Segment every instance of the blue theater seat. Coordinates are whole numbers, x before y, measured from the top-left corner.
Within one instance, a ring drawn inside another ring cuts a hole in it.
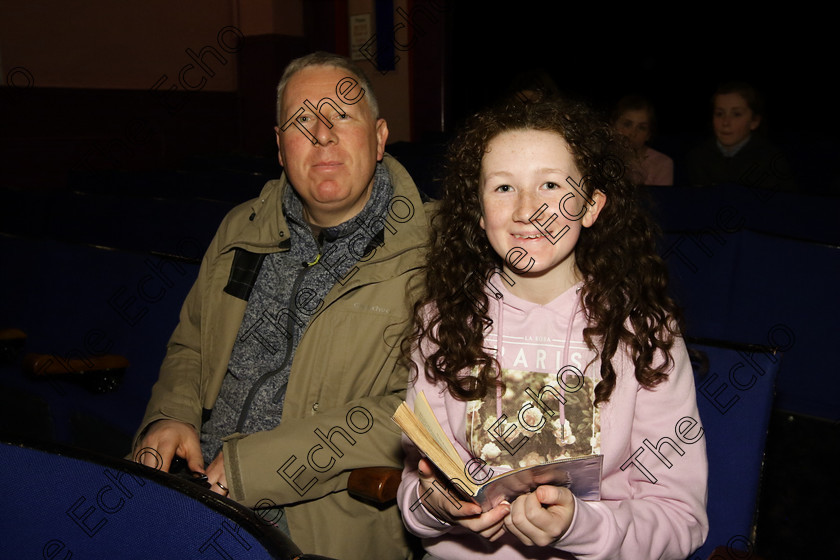
[[[200,259],[223,217],[234,206],[233,202],[200,199],[156,198],[118,194],[91,194],[80,192],[48,192],[11,189],[0,189],[0,232],[15,236],[36,239],[47,239],[93,245],[135,252],[152,252],[183,257],[195,260]]]
[[[730,558],[756,558],[752,553],[756,527],[758,498],[768,427],[774,399],[774,386],[781,362],[781,354],[764,347],[698,339],[686,341],[693,356],[698,406],[705,434],[709,469],[708,498],[707,510],[709,518],[710,528],[706,543],[691,556],[690,560],[704,560],[710,557],[717,546],[728,546],[736,550]]]
[[[68,560],[72,558],[130,559],[195,559],[224,558],[230,560],[304,560],[320,557],[302,554],[292,541],[253,511],[184,479],[135,463],[59,445],[43,446],[2,439],[0,443],[0,461],[4,466],[4,476],[0,478],[0,491],[4,497],[0,512],[0,532],[3,536],[2,555],[6,558],[43,558]]]
[[[713,231],[724,235],[742,230],[749,230],[806,241],[840,244],[840,221],[836,220],[840,212],[840,198],[827,195],[770,191],[732,184],[701,188],[685,187],[645,187],[645,192],[649,195],[653,213],[664,231]]]
[[[44,354],[79,365],[92,356],[115,354],[125,356],[130,364],[119,387],[107,393],[96,394],[79,385],[57,377],[49,380],[33,378],[23,374],[20,355],[0,366],[0,387],[12,389],[42,403],[49,411],[54,432],[49,438],[59,442],[89,446],[99,451],[122,455],[130,451],[130,439],[140,421],[165,352],[167,341],[177,323],[180,307],[197,274],[197,264],[150,254],[119,251],[84,245],[0,235],[0,252],[3,256],[5,271],[0,277],[0,326],[21,328],[27,335],[24,352]],[[6,396],[0,396],[4,403],[15,406],[15,401],[6,403]]]
[[[837,334],[836,317],[840,316],[840,298],[836,297],[837,281],[840,276],[840,246],[794,239],[746,230],[729,233],[702,231],[666,232],[660,251],[669,266],[673,294],[685,308],[688,335],[777,347],[785,353],[785,364],[779,373],[777,408],[809,416],[837,420],[840,409],[840,378],[832,374],[835,369],[831,349]]]

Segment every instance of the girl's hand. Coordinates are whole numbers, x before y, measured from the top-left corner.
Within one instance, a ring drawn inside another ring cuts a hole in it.
[[[571,523],[575,507],[574,497],[570,490],[564,487],[546,485],[538,487],[535,491],[518,497],[511,506],[509,515],[504,519],[504,527],[526,545],[547,546],[555,542],[564,535]]]
[[[435,517],[444,522],[461,525],[492,541],[498,539],[505,531],[504,522],[505,518],[510,512],[510,504],[505,502],[486,512],[482,512],[480,507],[475,503],[458,500],[456,492],[447,481],[443,481],[436,476],[430,463],[425,459],[420,459],[418,466],[420,484],[419,491],[423,504]]]

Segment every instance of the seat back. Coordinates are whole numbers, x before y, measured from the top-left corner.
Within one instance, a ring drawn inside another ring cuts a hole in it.
[[[685,310],[686,332],[690,335],[778,347],[785,353],[785,364],[778,377],[776,407],[781,410],[826,419],[835,419],[840,408],[840,377],[833,375],[835,368],[831,353],[823,350],[832,347],[838,331],[835,318],[840,312],[840,299],[835,296],[837,280],[840,275],[840,246],[798,240],[743,230],[731,234],[711,229],[704,231],[668,232],[661,245],[661,254],[668,263],[671,293]],[[823,387],[822,391],[812,391],[813,386]],[[812,383],[801,383],[806,376]]]
[[[150,558],[298,559],[302,554],[290,540],[251,510],[207,490],[190,481],[129,461],[104,456],[65,446],[24,444],[3,439],[0,443],[0,462],[4,467],[0,483],[0,493],[4,498],[0,513],[0,532],[3,536],[2,554],[10,558],[45,558],[65,560],[72,558]]]
[[[77,367],[91,368],[93,359],[104,354],[118,354],[126,357],[130,365],[117,389],[98,395],[59,376],[49,380],[24,375],[18,356],[10,364],[0,365],[0,391],[11,389],[26,394],[46,404],[54,431],[52,440],[117,456],[127,454],[131,448],[131,439],[143,416],[152,386],[157,379],[167,342],[178,321],[179,310],[198,273],[199,264],[147,253],[137,253],[63,242],[0,235],[0,252],[9,264],[8,273],[0,274],[0,327],[16,327],[28,334],[23,352],[52,355],[55,364],[70,363]],[[0,402],[7,405],[8,399],[0,393]],[[20,425],[12,424],[6,427],[19,431]],[[27,410],[18,412],[31,417]]]
[[[767,432],[774,398],[774,386],[781,362],[781,354],[766,347],[697,339],[687,339],[694,364],[698,406],[705,433],[709,466],[708,499],[707,509],[710,526],[707,542],[690,558],[707,558],[716,546],[728,544],[734,548],[748,551],[755,538],[757,505]]]

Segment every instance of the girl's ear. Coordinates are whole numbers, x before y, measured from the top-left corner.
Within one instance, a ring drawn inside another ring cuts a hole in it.
[[[759,126],[761,122],[761,117],[762,116],[753,114],[753,116],[750,123],[750,131],[755,131]]]
[[[596,189],[591,196],[594,204],[585,204],[586,210],[581,220],[582,227],[591,227],[595,222],[606,203],[606,194],[602,191]]]

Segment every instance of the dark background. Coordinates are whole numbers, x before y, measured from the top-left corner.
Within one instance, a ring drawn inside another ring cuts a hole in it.
[[[605,5],[570,11],[567,2],[539,8],[476,9],[467,3],[456,3],[453,15],[453,110],[458,116],[493,97],[521,70],[544,67],[562,90],[586,98],[607,109],[626,92],[648,93],[658,107],[662,134],[710,132],[710,97],[718,83],[736,78],[753,83],[766,97],[767,123],[775,136],[800,132],[819,137],[835,137],[837,84],[833,76],[838,46],[833,30],[827,29],[826,14],[786,4],[784,13],[742,12],[732,3],[724,7],[682,5],[659,11],[621,13]]]
[[[761,128],[790,158],[804,191],[836,195],[840,190],[840,175],[833,162],[838,154],[835,65],[837,43],[829,14],[789,4],[776,12],[767,8],[747,10],[731,4],[725,6],[684,4],[661,10],[635,7],[621,11],[611,6],[590,3],[582,7],[563,2],[537,6],[526,3],[482,4],[449,1],[441,19],[432,25],[419,14],[425,3],[417,0],[411,9],[426,32],[410,53],[398,52],[403,66],[411,59],[413,141],[437,143],[448,138],[463,118],[504,93],[518,74],[531,69],[544,68],[563,92],[590,101],[606,113],[623,94],[634,92],[649,95],[658,110],[658,131],[650,144],[675,158],[678,174],[684,153],[711,133],[710,98],[717,84],[737,78],[753,83],[763,94],[767,105]],[[303,3],[304,36],[248,36],[238,55],[238,92],[180,92],[164,100],[163,92],[53,88],[0,89],[0,184],[39,189],[77,186],[67,172],[90,169],[174,169],[190,165],[190,158],[231,154],[246,157],[242,165],[277,174],[276,151],[270,125],[274,115],[271,92],[285,64],[295,56],[318,49],[347,53],[347,2],[314,0]],[[153,124],[149,137],[136,142],[127,126],[135,117]],[[392,2],[377,2],[376,14],[392,12]],[[165,110],[181,95],[176,104],[185,107],[174,114]],[[61,49],[61,45],[44,44],[43,49]],[[440,131],[441,111],[445,125]]]

